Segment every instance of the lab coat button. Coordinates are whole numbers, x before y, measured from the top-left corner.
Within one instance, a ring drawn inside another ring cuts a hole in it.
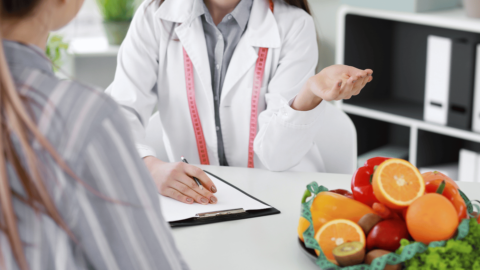
[[[217,71],[218,70],[220,66],[219,65],[218,63],[216,66]]]
[[[220,127],[219,129],[219,126],[216,126],[216,130],[219,131]]]
[[[229,14],[227,18],[229,21],[232,17],[232,15]]]

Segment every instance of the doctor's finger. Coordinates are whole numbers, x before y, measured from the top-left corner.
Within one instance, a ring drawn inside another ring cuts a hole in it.
[[[186,164],[187,166],[184,167],[184,169],[185,173],[191,177],[195,177],[200,180],[200,181],[204,187],[205,188],[213,193],[214,193],[218,192],[213,182],[203,170],[195,166]]]
[[[354,90],[353,96],[354,94],[354,96],[358,95],[368,82],[368,76],[364,77],[359,83],[358,85]]]
[[[165,192],[164,196],[169,197],[173,199],[187,204],[191,204],[195,201],[191,198],[187,196],[172,188],[168,188]]]
[[[332,101],[337,99],[337,98],[341,93],[343,82],[342,80],[338,80],[333,86],[332,88],[326,91],[325,92],[323,96],[322,94],[322,98],[327,101]]]
[[[343,85],[342,90],[340,96],[335,100],[341,100],[350,95],[351,95],[351,93],[357,78],[358,77],[354,76],[347,80],[345,84]]]
[[[368,72],[365,70],[359,70],[358,72],[353,75],[357,76],[358,79],[362,79],[366,77],[368,77]]]
[[[200,204],[204,204],[205,205],[209,203],[211,201],[206,197],[205,197],[191,189],[192,188],[188,186],[183,183],[178,181],[173,181],[175,182],[172,182],[170,187],[176,190],[186,196],[193,199],[196,202]]]
[[[176,176],[176,180],[189,188],[192,192],[183,192],[183,190],[179,190],[183,193],[194,198],[197,202],[202,199],[199,196],[207,198],[209,202],[216,203],[217,199],[210,191],[205,188],[201,189],[194,180],[189,176],[185,174],[184,174]],[[197,195],[193,194],[195,193],[199,194]]]
[[[335,84],[333,85],[331,89],[329,89],[327,95],[324,97],[327,101],[340,100],[344,92],[347,88],[346,87],[351,77],[348,74],[344,73],[337,80]]]
[[[359,77],[354,84],[350,93],[346,93],[348,97],[348,95],[353,95],[360,91],[362,88],[364,84],[364,79],[365,81],[366,77]]]

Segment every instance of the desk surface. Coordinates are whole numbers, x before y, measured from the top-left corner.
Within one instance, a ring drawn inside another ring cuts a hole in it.
[[[281,214],[277,215],[198,226],[173,229],[173,235],[182,254],[192,269],[222,270],[227,269],[314,269],[319,270],[316,266],[303,252],[297,244],[297,228],[300,211],[300,201],[307,184],[314,180],[330,189],[340,188],[350,190],[351,175],[285,172],[278,173],[255,169],[208,166],[200,167],[209,171],[228,181],[250,194],[280,210]],[[470,199],[480,199],[480,183],[459,183],[460,187]]]

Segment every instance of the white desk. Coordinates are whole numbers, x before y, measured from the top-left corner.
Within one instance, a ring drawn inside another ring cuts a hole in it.
[[[314,180],[330,189],[336,189],[340,188],[350,190],[351,175],[322,174],[318,173],[295,173],[291,172],[277,173],[255,169],[209,166],[200,167],[219,176],[257,198],[280,210],[281,214],[277,215],[198,226],[173,229],[173,235],[182,254],[192,269],[220,270],[231,269],[287,269],[314,269],[318,270],[315,264],[307,258],[298,245],[297,241],[297,227],[300,214],[300,201],[307,184]],[[460,188],[471,199],[480,199],[480,183],[459,183]]]

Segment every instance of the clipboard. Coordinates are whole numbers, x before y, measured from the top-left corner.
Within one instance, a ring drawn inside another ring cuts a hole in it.
[[[195,217],[187,219],[169,222],[170,226],[173,228],[191,226],[202,225],[221,222],[229,221],[252,218],[265,216],[278,214],[282,213],[279,210],[264,202],[254,197],[233,185],[219,177],[205,170],[206,173],[215,178],[234,188],[240,192],[253,199],[259,202],[272,207],[267,209],[255,210],[250,210],[246,211],[241,208],[218,211],[199,213]]]

